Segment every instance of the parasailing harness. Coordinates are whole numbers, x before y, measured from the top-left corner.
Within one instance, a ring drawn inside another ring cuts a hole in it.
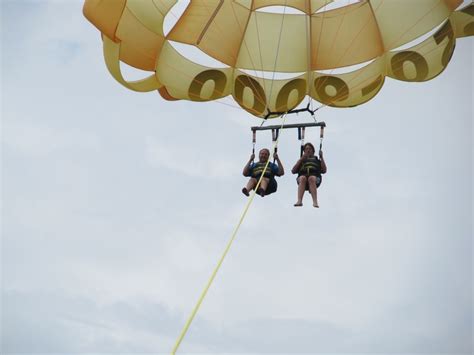
[[[281,125],[265,126],[257,126],[251,127],[252,133],[252,154],[255,154],[256,139],[257,131],[271,130],[272,134],[272,141],[274,146],[274,150],[273,154],[277,153],[277,147],[276,143],[281,129],[287,129],[296,128],[298,133],[298,140],[300,140],[300,157],[303,155],[305,142],[305,134],[306,128],[313,127],[320,127],[320,141],[319,150],[322,150],[322,146],[324,135],[324,129],[326,126],[325,122],[313,122],[311,123],[285,124]],[[321,161],[316,157],[311,157],[304,162],[300,168],[298,175],[314,175],[318,176],[318,188],[321,183]],[[272,183],[276,184],[276,181],[272,175],[270,178]],[[260,164],[262,163],[254,163],[254,165]],[[306,112],[306,109],[302,110]],[[266,177],[270,177],[265,175],[264,175]]]

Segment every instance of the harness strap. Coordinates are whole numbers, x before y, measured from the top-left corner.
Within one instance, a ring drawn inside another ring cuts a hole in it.
[[[275,155],[277,152],[278,148],[276,143],[278,139],[279,135],[279,130],[277,127],[276,129],[272,129],[272,142],[275,143],[274,146],[274,150],[273,154]],[[274,157],[273,162],[274,164],[276,160],[276,159]]]
[[[301,130],[301,138],[300,136],[301,143],[300,154],[300,158],[303,154],[304,152],[304,148],[305,132],[305,127],[302,127]]]
[[[320,150],[319,148],[320,152],[322,150],[322,146],[324,135],[324,126],[321,126],[320,129]]]
[[[252,134],[253,134],[252,141],[253,146],[252,149],[252,155],[255,155],[256,138],[256,131],[254,130],[253,129]],[[254,160],[253,158],[252,163]]]

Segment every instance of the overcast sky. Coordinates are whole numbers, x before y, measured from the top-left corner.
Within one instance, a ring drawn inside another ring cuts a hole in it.
[[[167,102],[156,93],[136,93],[121,87],[109,74],[104,63],[99,32],[82,15],[82,1],[25,1],[1,0],[2,195],[2,353],[169,353],[234,229],[248,200],[240,191],[247,181],[240,173],[251,152],[251,127],[261,122],[240,109],[217,103]],[[407,83],[388,79],[378,96],[367,104],[351,109],[320,109],[318,119],[327,122],[324,149],[328,170],[319,192],[320,209],[314,209],[306,195],[303,208],[294,208],[297,186],[290,170],[300,154],[296,131],[282,131],[278,150],[288,174],[279,179],[279,193],[255,199],[231,249],[180,349],[182,353],[433,353],[466,354],[472,352],[472,195],[473,38],[458,39],[456,50],[446,71],[427,83]],[[269,133],[259,135],[257,149],[270,145]],[[308,131],[307,139],[319,144],[318,130]],[[302,115],[287,120],[312,121]]]

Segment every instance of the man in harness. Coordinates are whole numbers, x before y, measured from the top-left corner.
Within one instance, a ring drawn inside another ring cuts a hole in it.
[[[297,201],[293,206],[298,207],[303,205],[302,201],[305,190],[309,190],[313,201],[313,206],[317,208],[319,207],[317,197],[317,188],[320,184],[322,179],[321,174],[327,173],[327,168],[323,156],[322,150],[319,151],[319,158],[314,155],[315,149],[311,143],[306,143],[303,148],[303,154],[292,169],[292,174],[298,174],[297,181],[298,184]]]
[[[263,173],[263,177],[259,187],[256,192],[258,194],[262,197],[277,191],[277,183],[274,176],[280,176],[284,175],[284,168],[276,152],[274,156],[276,163],[269,162],[266,170],[264,171],[265,166],[270,156],[270,151],[265,148],[260,150],[259,155],[259,161],[255,163],[254,160],[255,156],[253,153],[243,170],[243,175],[250,178],[246,186],[241,190],[245,195],[249,197],[249,191],[253,190],[257,185],[258,181]]]

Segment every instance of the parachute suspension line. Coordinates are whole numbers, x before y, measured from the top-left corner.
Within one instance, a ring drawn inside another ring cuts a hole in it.
[[[348,5],[345,6],[344,7],[344,11],[342,15],[342,18],[340,22],[336,32],[331,43],[331,46],[328,52],[331,56],[332,55],[337,38],[343,23],[344,23],[344,19],[348,11]],[[327,80],[328,80],[328,76],[326,76],[322,82],[321,85],[325,85]],[[344,56],[340,56],[338,60],[338,64],[340,62],[343,57]],[[331,73],[331,75],[334,70],[333,68],[330,73]],[[348,0],[348,4],[350,3],[350,0]],[[383,3],[384,0],[382,0]],[[369,21],[365,22],[368,23],[368,22]],[[346,53],[342,54],[345,55],[345,54]],[[324,16],[323,19],[324,21]]]
[[[172,350],[171,355],[175,355],[190,326],[200,307],[204,299],[224,260],[234,241],[242,223],[252,203],[266,171],[268,167],[270,160],[268,159],[261,175],[254,190],[249,199],[242,213],[238,223],[234,230],[230,239],[224,250],[224,251],[216,266],[211,275],[194,308],[191,313],[178,338]],[[280,128],[281,129],[284,125],[287,116],[283,116],[283,121]],[[275,149],[278,144],[278,138],[273,144],[273,149]]]
[[[279,52],[283,28],[284,20],[286,12],[287,0],[285,0],[285,4],[284,6],[282,19],[280,29],[278,42],[276,55],[274,65],[273,71],[271,84],[268,103],[269,102],[270,103],[271,102],[273,85],[275,74],[275,72],[276,66],[278,62]],[[268,118],[268,115],[265,117]]]
[[[208,14],[211,15],[211,18],[206,25],[206,28],[202,32],[199,40],[200,42],[208,29],[212,21],[217,15],[224,3],[224,0],[218,0],[220,1],[216,9],[212,10],[208,6],[207,2],[203,2],[205,8]],[[236,22],[239,26],[241,30],[243,29],[236,14],[233,4],[231,6],[234,17]],[[248,53],[249,53],[249,57],[253,67],[255,67],[246,42],[244,36],[242,40]],[[255,94],[255,98],[259,103],[264,104],[265,100],[259,94]],[[216,22],[216,26],[219,32],[223,33],[224,31]],[[250,86],[251,86],[253,90],[256,89],[252,82],[250,82]],[[254,70],[256,78],[260,78],[255,70]],[[231,56],[235,61],[237,60],[236,56]],[[248,20],[245,26],[246,28],[248,25]],[[203,83],[193,79],[200,84]],[[245,30],[241,32],[245,32]],[[220,37],[223,38],[223,36]]]
[[[413,26],[401,33],[399,37],[393,40],[393,44],[400,39],[434,10],[438,4],[431,8],[417,20]],[[328,106],[332,106],[336,102],[342,97],[343,93],[339,93],[341,94],[332,97],[328,103],[324,104],[317,109]],[[353,90],[360,88],[366,85],[367,80],[372,80],[369,78],[352,87],[352,91]],[[360,71],[347,82],[348,85],[359,77],[363,73]],[[369,5],[372,12],[373,13],[383,4],[385,0],[382,0],[374,10],[372,7],[372,5],[369,1]],[[368,20],[350,43],[351,45],[359,35],[363,29],[368,25]],[[350,45],[345,51],[340,58],[338,64],[348,52],[351,47]],[[404,60],[402,57],[401,59],[394,61],[393,64],[397,64],[403,62]],[[418,49],[425,47],[429,44],[423,42]],[[426,55],[436,50],[436,47],[434,49],[427,51]],[[325,12],[323,12],[323,21],[324,17]],[[335,70],[333,69],[330,74]],[[321,25],[321,31],[322,29],[322,23]],[[316,54],[319,52],[317,50]]]
[[[260,62],[261,66],[262,76],[263,77],[263,60],[261,48],[261,42],[259,33],[258,18],[258,11],[256,11],[254,12],[255,16],[255,19],[257,35],[257,41],[259,50]],[[266,93],[266,81],[263,79],[262,81],[263,81],[264,90]]]
[[[322,105],[321,105],[315,109],[311,109],[312,114],[311,116],[315,122],[316,124],[317,122],[317,121],[315,117],[315,114],[314,113],[319,110],[325,106],[323,103]],[[311,101],[311,104],[313,104],[313,101]]]
[[[354,49],[353,44],[356,39],[362,32],[370,22],[369,18],[365,23],[360,29],[358,33],[356,33],[352,40],[349,42],[349,46],[345,49],[344,53],[340,56],[336,64],[336,68],[340,63],[343,58],[344,58],[351,48],[352,46],[352,52]],[[324,105],[326,106],[330,105],[339,100],[340,96],[336,95],[332,99],[328,105]],[[362,72],[358,72],[348,83],[349,83],[356,79]],[[369,2],[369,7],[374,17],[375,13],[371,3]],[[381,1],[377,6],[375,10],[375,11],[380,7],[381,7],[385,0],[381,0]],[[336,36],[333,41],[331,48],[331,52],[332,50],[335,42],[337,38],[337,33]],[[342,24],[342,20],[340,25],[337,32],[339,32],[339,30]],[[322,84],[324,85],[324,82],[325,84],[327,78],[326,77]],[[335,69],[332,69],[330,73],[331,75]],[[361,86],[365,85],[363,81],[360,85]],[[343,18],[345,17],[346,13],[346,11],[343,16]],[[338,95],[342,95],[342,93]]]
[[[248,48],[247,43],[245,40],[245,34],[242,38],[242,41],[239,49],[243,48],[242,47],[242,42],[247,52],[250,60],[252,64],[253,69],[256,78],[261,79],[264,87],[264,91],[266,92],[265,81],[263,77],[263,73],[262,74],[262,78],[260,78],[257,72],[256,67],[251,54]],[[256,99],[263,105],[265,104],[265,97],[261,97],[256,88],[252,81],[250,81],[250,85],[252,89],[257,91],[255,95]],[[261,64],[262,68],[262,73],[263,71],[263,63],[261,54],[260,43],[260,39],[258,30],[257,13],[255,10],[255,17],[257,29],[257,36],[259,47]],[[242,27],[240,23],[234,8],[233,3],[231,7],[236,22],[238,23],[240,29],[242,30]],[[250,21],[250,16],[245,25],[245,29],[241,32],[245,33]],[[235,62],[238,59],[235,57]]]
[[[440,4],[440,2],[439,2],[435,4],[421,17],[410,27],[405,30],[400,36],[387,45],[389,49],[395,43],[401,39],[406,34],[410,31],[421,22],[424,18],[432,13],[434,9],[438,7]]]
[[[312,53],[311,48],[312,37],[310,15],[311,17],[311,2],[307,0],[306,5],[305,21],[306,29],[306,43],[307,59],[306,57],[307,63],[307,83],[310,83],[312,78],[311,63],[311,57]],[[308,96],[308,108],[311,102],[310,90],[307,89],[311,86],[311,84],[306,86],[306,93]]]
[[[208,29],[213,19],[214,19],[224,3],[224,0],[220,0],[220,1],[216,9],[213,11],[210,19],[206,25],[199,38],[197,44],[199,44],[203,37],[205,33]],[[232,3],[231,7],[234,15],[234,17],[236,22],[238,23],[239,27],[241,27],[241,25],[235,12],[235,10]],[[263,98],[258,94],[254,96],[256,100],[263,104],[264,102]],[[208,13],[210,13],[210,10],[205,1],[204,3],[205,7]],[[223,32],[219,25],[216,22],[216,26],[219,30],[219,32]],[[242,38],[248,53],[248,48],[244,38]],[[255,89],[254,84],[250,82],[252,89]],[[238,59],[234,56],[232,56],[235,61]],[[249,57],[253,64],[253,61],[250,55]],[[258,76],[255,70],[255,74],[257,78]],[[247,22],[246,26],[247,28],[248,24]]]
[[[324,106],[331,106],[331,104],[339,100],[339,98],[344,94],[340,94],[333,97],[328,104],[324,104]],[[361,88],[365,85],[367,81],[371,79],[372,78],[370,78],[363,81],[359,84],[352,87],[353,90]],[[352,79],[348,81],[347,82],[348,85],[354,81],[356,79],[363,73],[361,71],[354,75]],[[402,59],[392,61],[392,65],[395,65],[403,62],[406,59],[400,58]],[[418,48],[421,50],[423,48],[428,46],[429,44],[424,43],[420,43]],[[428,55],[433,52],[437,50],[437,48],[433,48],[425,52],[425,55]]]
[[[349,45],[338,59],[336,65],[337,68],[340,63],[349,51],[351,48],[351,52],[358,47],[353,47],[353,43],[362,32],[366,28],[370,21],[370,17],[360,29],[358,33],[356,33],[352,40],[349,43]],[[369,0],[368,4],[370,8],[372,14],[375,18],[375,11],[383,4],[385,0],[381,0],[381,1],[374,10]],[[339,26],[335,37],[331,45],[330,53],[332,52],[335,43],[337,39],[338,34],[344,20],[342,20]],[[334,102],[338,101],[343,94],[341,94],[334,96],[328,105],[331,106]],[[356,79],[362,72],[360,70],[348,83]],[[327,76],[323,81],[321,85],[325,84],[329,76]],[[330,76],[334,71],[335,69],[332,69],[329,74]],[[347,11],[343,15],[343,19],[346,15]],[[364,84],[363,82],[359,85],[363,86]],[[324,21],[324,16],[323,19]]]
[[[330,52],[332,52],[337,39],[338,34],[342,25],[343,21],[341,21],[331,45]],[[337,95],[331,100],[330,104],[323,104],[315,110],[313,111],[316,111],[333,103],[339,99]],[[324,11],[322,17],[321,25],[320,27],[319,36],[321,36],[326,11]],[[359,32],[350,43],[351,44],[354,42],[355,38],[359,37],[358,36],[367,25],[370,21],[366,21],[366,22]],[[338,62],[339,64],[342,59],[347,53],[347,52],[351,46],[349,46],[339,59]],[[319,51],[319,45],[321,41],[319,39],[318,42],[318,47],[316,52],[316,56],[318,55]],[[326,82],[327,78],[325,78],[322,83],[323,86]],[[343,18],[343,20],[347,12],[347,8],[345,13],[344,11]],[[329,1],[325,0],[325,5],[323,6],[326,6],[328,2]],[[377,8],[382,4],[385,0],[382,0],[378,7]],[[330,75],[334,71],[334,70],[335,69],[331,70]],[[357,78],[357,74],[353,79]],[[316,121],[313,114],[313,119]]]
[[[440,4],[438,3],[432,7],[425,13],[409,28],[404,31],[398,38],[394,39],[392,43],[385,45],[391,47],[395,43],[432,12]],[[323,106],[331,106],[334,102],[338,101],[342,94],[342,93],[335,96],[331,99],[329,103]],[[372,14],[383,4],[385,0],[382,0],[374,10],[370,1],[369,4]],[[362,31],[367,25],[368,20],[355,36],[353,40],[349,43],[352,44]],[[351,44],[342,55],[337,63],[339,64],[343,57],[348,53],[351,47]],[[360,71],[347,83],[349,84],[360,76],[362,72]],[[362,82],[358,85],[353,87],[354,90],[365,85],[366,80]],[[404,58],[399,60],[392,62],[396,64],[403,62]],[[424,43],[418,48],[420,49],[430,44]],[[425,54],[427,55],[436,50],[436,47]],[[335,70],[333,69],[330,74]]]
[[[306,108],[302,109],[294,109],[283,112],[279,111],[273,112],[267,108],[267,113],[263,119],[266,120],[273,115],[282,116],[291,113],[296,113],[308,111],[312,116],[315,122],[317,122],[313,114],[318,110],[323,107],[323,105],[315,109],[312,109],[312,101],[310,97]],[[283,29],[284,20],[286,12],[286,8],[288,0],[285,0],[285,5],[284,9],[281,23],[279,36],[276,56],[275,60],[270,90],[269,102],[271,102],[272,91],[275,74],[275,70],[278,60],[280,46],[281,42],[281,38]],[[310,54],[308,50],[308,69],[310,68]],[[307,22],[307,29],[310,28],[310,23]],[[311,109],[309,108],[311,104]],[[327,3],[327,0],[324,1]],[[310,71],[308,70],[308,74]],[[319,40],[318,43],[319,46]]]
[[[325,12],[322,12],[322,17],[321,24],[319,30],[317,42],[318,44],[317,43],[315,62],[315,68],[317,65],[318,56],[319,52],[319,49],[321,41],[321,36],[323,28],[324,23],[325,15],[327,11],[323,11]],[[331,0],[325,0],[324,8],[325,7],[326,7],[328,3],[328,1],[330,2]]]

